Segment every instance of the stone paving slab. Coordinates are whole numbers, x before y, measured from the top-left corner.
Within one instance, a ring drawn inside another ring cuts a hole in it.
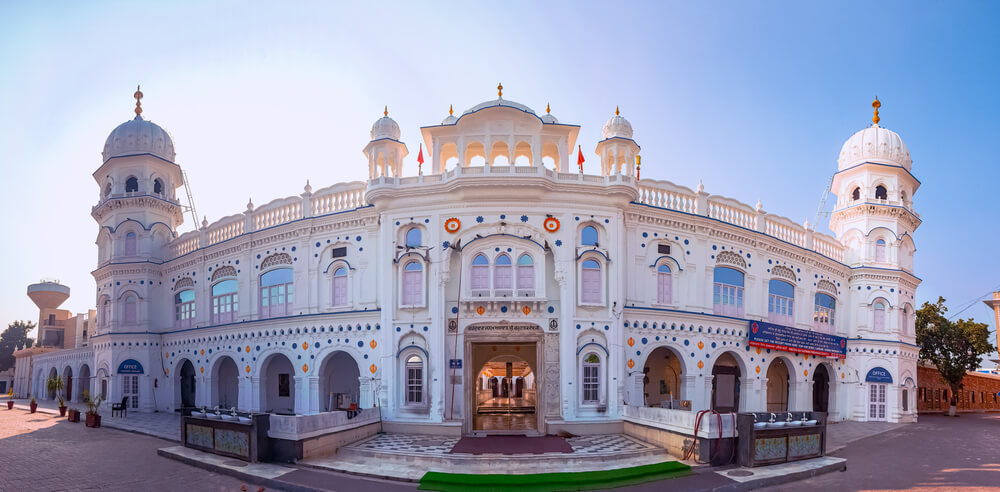
[[[848,468],[846,459],[829,456],[824,456],[811,459],[774,465],[757,467],[740,467],[714,472],[738,483],[741,487],[731,487],[724,490],[749,490],[760,487],[780,484],[815,476],[819,474],[837,471],[844,471]]]
[[[128,412],[124,418],[117,415],[111,418],[110,406],[101,405],[102,427],[109,427],[173,441],[180,442],[180,416],[176,413],[154,412],[156,413]],[[54,401],[43,400],[38,402],[37,412],[49,414],[58,414],[58,404]],[[29,410],[29,399],[15,399],[15,408]],[[72,403],[66,406],[81,410],[81,421],[83,420],[86,409],[85,405]]]

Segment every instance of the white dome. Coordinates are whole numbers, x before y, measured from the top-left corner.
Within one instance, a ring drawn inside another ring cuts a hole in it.
[[[558,119],[551,114],[552,113],[548,113],[540,117],[541,118],[542,122],[546,124],[553,124],[558,123]]]
[[[399,140],[401,133],[398,124],[391,118],[386,115],[376,121],[373,125],[370,134],[372,140],[377,140],[387,138],[395,140]]]
[[[499,99],[487,101],[481,103],[463,112],[463,115],[473,113],[489,107],[500,107],[498,106],[513,108],[537,116],[535,111],[525,105],[513,101],[505,100],[499,97]]]
[[[102,154],[104,162],[113,157],[146,153],[152,154],[172,162],[175,158],[174,144],[168,132],[156,124],[137,115],[134,119],[121,124],[112,131],[106,141]]]
[[[857,132],[843,144],[838,160],[838,167],[840,171],[864,162],[873,162],[900,166],[910,171],[912,162],[910,154],[906,145],[897,133],[881,127],[877,123],[869,127]]]
[[[609,119],[605,124],[602,131],[603,138],[605,139],[617,137],[632,139],[633,135],[633,130],[631,125],[628,120],[618,114],[616,109],[616,115]]]
[[[442,119],[441,125],[452,125],[458,122],[458,118],[451,114],[449,114],[443,121]]]

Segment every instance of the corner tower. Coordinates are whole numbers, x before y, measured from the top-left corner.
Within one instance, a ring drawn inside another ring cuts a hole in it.
[[[384,110],[384,116],[374,123],[370,133],[371,140],[363,150],[369,162],[370,179],[375,179],[379,177],[401,177],[403,160],[408,155],[408,151],[404,143],[399,140],[401,133],[399,126],[392,118],[388,117],[387,106]]]
[[[615,115],[606,122],[602,130],[602,139],[597,145],[595,152],[601,159],[601,172],[603,176],[623,174],[635,177],[637,173],[637,158],[641,147],[633,140],[633,130],[629,121],[620,115],[620,110],[616,107]]]
[[[183,183],[181,168],[174,162],[175,154],[172,138],[166,130],[142,117],[141,101],[143,94],[138,88],[134,95],[136,102],[134,118],[121,124],[110,133],[103,148],[101,166],[92,174],[100,189],[99,201],[92,209],[92,216],[98,224],[98,267],[93,273],[97,283],[98,333],[105,332],[115,326],[140,327],[152,316],[144,307],[155,280],[159,281],[158,264],[170,256],[169,243],[176,235],[176,229],[183,221],[183,211],[175,192]]]

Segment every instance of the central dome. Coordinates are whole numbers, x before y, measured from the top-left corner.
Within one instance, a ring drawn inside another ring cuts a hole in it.
[[[869,127],[857,132],[843,144],[838,160],[838,169],[843,170],[865,162],[871,162],[899,166],[907,170],[911,169],[912,161],[908,148],[897,133],[881,127],[876,123]]]
[[[147,153],[152,154],[172,162],[175,158],[174,144],[168,132],[158,125],[141,117],[141,115],[137,115],[134,119],[124,122],[113,130],[107,138],[102,154],[104,161],[116,157]]]
[[[502,99],[501,97],[497,99],[483,102],[463,112],[463,115],[473,113],[486,108],[493,107],[507,107],[519,110],[537,116],[536,112],[525,105],[512,101]]]

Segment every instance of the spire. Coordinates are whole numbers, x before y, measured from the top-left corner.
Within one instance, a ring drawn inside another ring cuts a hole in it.
[[[550,105],[548,102],[546,108],[546,113],[549,114],[551,113]]]
[[[616,109],[615,113],[617,117],[618,116],[620,115],[620,111],[618,106],[616,104]]]
[[[874,102],[873,100],[872,107],[874,108],[874,112],[872,120],[874,125],[876,125],[880,122],[879,111],[881,104],[876,95]]]
[[[498,83],[497,90],[498,88],[498,98],[502,98],[502,92],[503,88],[502,83]]]
[[[453,115],[453,106],[451,103],[449,106],[449,115]]]
[[[137,85],[137,89],[133,96],[136,100],[135,114],[139,117],[141,117],[142,110],[141,105],[141,99],[143,98],[143,94],[140,89],[140,85]]]
[[[388,116],[387,104],[384,109],[384,116],[388,117],[386,116]]]

